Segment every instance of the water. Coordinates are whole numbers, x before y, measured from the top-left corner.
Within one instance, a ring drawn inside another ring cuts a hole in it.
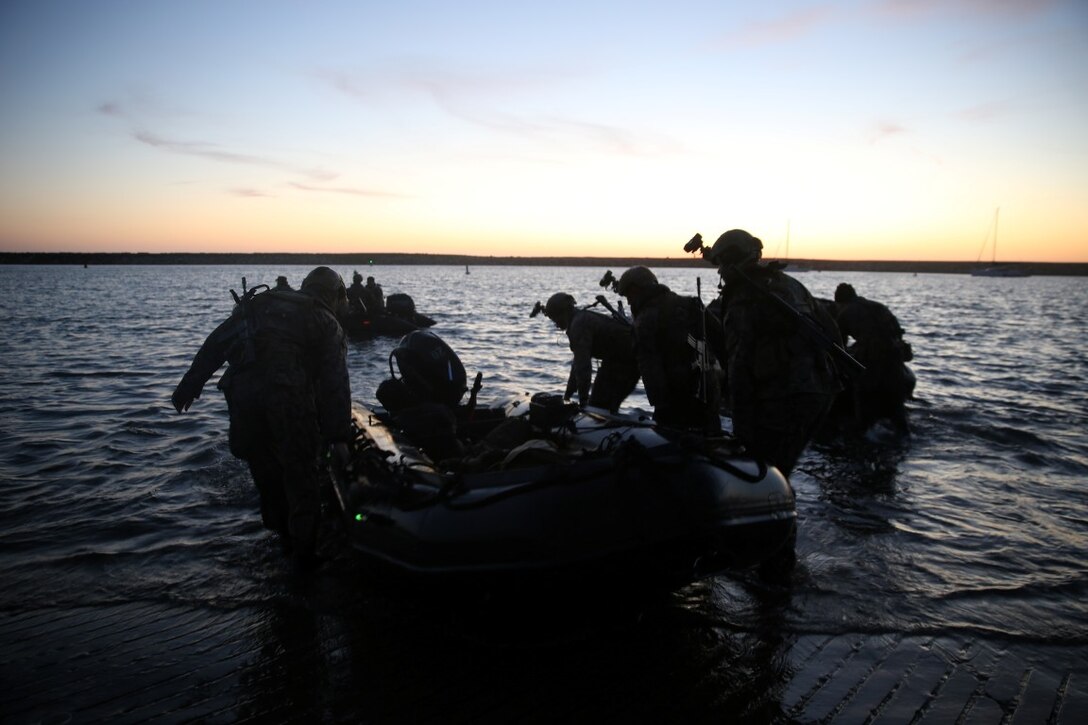
[[[741,650],[811,633],[859,632],[986,639],[1029,647],[1059,644],[1072,648],[1081,671],[1088,665],[1088,493],[1088,320],[1088,287],[1081,278],[984,279],[965,276],[822,272],[797,275],[816,296],[830,297],[843,280],[895,311],[914,347],[918,399],[910,405],[912,442],[896,448],[863,443],[815,446],[805,453],[793,478],[799,510],[798,566],[788,590],[770,607],[745,581],[724,576],[687,588],[667,603],[666,625],[604,641],[592,631],[570,632],[585,669],[605,674],[608,692],[634,696],[646,671],[663,675],[635,652],[651,651],[657,661],[749,666],[747,683],[757,687],[760,658]],[[441,644],[458,623],[427,620],[425,638],[411,606],[379,595],[334,568],[315,589],[299,591],[257,513],[257,500],[246,469],[227,449],[225,405],[212,380],[186,415],[175,414],[168,397],[206,335],[233,307],[227,290],[285,275],[297,286],[307,269],[256,267],[40,267],[0,266],[4,371],[0,379],[0,612],[11,617],[43,609],[125,606],[138,602],[203,610],[251,611],[260,620],[275,619],[280,637],[299,616],[352,624],[356,656],[370,664],[390,660],[410,669],[410,658],[398,651],[405,638],[436,662],[457,663],[465,680],[480,672],[453,654],[465,645],[463,627],[450,646]],[[512,267],[404,267],[369,268],[387,292],[407,292],[461,358],[469,374],[484,373],[482,400],[525,391],[562,392],[570,361],[565,339],[544,317],[528,318],[532,304],[556,291],[570,291],[581,304],[593,301],[603,269]],[[349,363],[354,398],[370,402],[395,340],[350,342]],[[707,299],[715,281],[711,269],[668,269],[658,275],[675,290],[692,295],[699,276]],[[532,619],[509,635],[515,640],[540,628]],[[641,388],[629,402],[646,408]]]

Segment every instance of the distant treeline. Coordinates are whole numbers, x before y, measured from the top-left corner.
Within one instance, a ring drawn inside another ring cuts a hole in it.
[[[292,266],[321,265],[360,268],[379,265],[526,266],[581,266],[611,269],[618,273],[629,266],[644,265],[652,268],[671,267],[706,267],[706,262],[695,256],[659,258],[613,257],[541,257],[491,256],[397,253],[90,253],[0,252],[0,264],[47,265],[186,265]],[[796,259],[790,261],[787,270],[893,272],[939,273],[957,274],[966,273],[981,265],[974,262],[876,261],[812,260]],[[1015,264],[1034,275],[1088,276],[1088,263],[1050,263],[1027,262]]]

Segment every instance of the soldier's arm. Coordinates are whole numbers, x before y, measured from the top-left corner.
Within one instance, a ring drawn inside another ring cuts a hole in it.
[[[176,387],[171,397],[171,401],[178,413],[188,410],[194,400],[199,397],[205,383],[226,361],[227,352],[241,322],[239,315],[235,313],[215,329],[206,339],[191,363],[190,367]]]
[[[571,371],[571,377],[568,383],[568,399],[573,392],[577,392],[580,403],[587,403],[592,380],[592,350],[593,332],[587,322],[576,318],[568,331],[568,336],[573,356]]]
[[[346,356],[347,350],[346,340],[339,325],[329,312],[318,312],[318,333],[315,347],[318,355],[317,377],[314,383],[320,430],[327,442],[346,442],[351,440],[351,395]]]
[[[663,362],[663,352],[657,339],[656,331],[659,323],[657,310],[645,310],[636,322],[635,331],[637,361],[644,388],[650,403],[656,407],[668,400],[668,381]]]

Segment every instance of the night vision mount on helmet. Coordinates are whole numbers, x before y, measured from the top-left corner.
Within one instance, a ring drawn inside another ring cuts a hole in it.
[[[761,260],[763,246],[761,240],[741,229],[733,229],[722,234],[709,249],[704,246],[701,234],[697,234],[685,244],[684,251],[690,253],[700,251],[703,257],[713,264],[719,266],[731,266],[754,262]]]

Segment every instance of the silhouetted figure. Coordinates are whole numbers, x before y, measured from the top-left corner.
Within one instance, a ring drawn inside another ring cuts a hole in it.
[[[363,300],[368,310],[375,314],[383,311],[385,306],[384,295],[381,285],[376,283],[374,277],[370,276],[367,280],[362,292],[363,296]]]
[[[286,276],[278,276],[276,280],[276,284],[273,289],[277,291],[285,291],[294,289],[290,285],[288,281]]]
[[[635,358],[633,330],[631,326],[612,317],[576,307],[574,297],[566,293],[556,293],[549,298],[544,309],[545,314],[560,329],[566,332],[573,358],[564,397],[567,401],[577,394],[579,403],[616,412],[623,401],[634,390],[639,378],[639,369]],[[600,360],[595,381],[593,377],[592,359]]]
[[[800,282],[781,271],[780,265],[760,265],[762,242],[743,230],[731,230],[721,235],[710,250],[704,250],[704,257],[718,268],[723,282],[721,297],[722,328],[724,333],[725,381],[735,434],[755,456],[770,462],[787,476],[830,408],[836,393],[841,389],[830,353],[802,330],[805,318],[833,342],[841,342],[833,319]]]
[[[696,297],[681,297],[659,282],[652,271],[641,265],[626,270],[617,282],[616,291],[627,299],[633,316],[636,359],[649,402],[654,406],[654,420],[663,425],[698,430],[708,433],[720,432],[719,404],[720,400],[720,367],[705,343],[708,326],[715,324]]]
[[[835,292],[835,302],[838,312],[836,320],[844,340],[854,339],[849,350],[866,368],[841,395],[849,398],[853,429],[863,433],[879,420],[886,419],[899,434],[909,433],[905,402],[912,394],[914,380],[905,365],[913,356],[911,346],[903,340],[904,331],[896,317],[885,305],[859,296],[851,284],[840,283]]]
[[[404,336],[390,354],[390,377],[379,385],[376,392],[377,399],[393,417],[395,424],[405,432],[420,449],[436,462],[463,457],[465,450],[457,434],[457,410],[467,389],[465,369],[458,357],[446,343],[431,331],[417,330]],[[394,375],[394,361],[401,377]]]
[[[315,549],[319,512],[318,476],[322,443],[331,445],[335,463],[344,464],[348,461],[348,442],[352,439],[350,386],[346,363],[346,342],[335,313],[345,302],[345,289],[340,275],[325,266],[309,272],[299,292],[270,290],[260,294],[246,293],[229,317],[208,336],[170,399],[179,413],[188,409],[209,378],[226,362],[230,365],[217,384],[226,397],[230,416],[230,452],[247,462],[260,495],[263,525],[279,534],[286,553],[292,553],[299,569],[309,569],[316,563]]]
[[[351,286],[346,289],[346,295],[349,305],[353,308],[359,309],[362,311],[369,311],[369,307],[366,303],[367,294],[363,282],[362,275],[354,270]]]

